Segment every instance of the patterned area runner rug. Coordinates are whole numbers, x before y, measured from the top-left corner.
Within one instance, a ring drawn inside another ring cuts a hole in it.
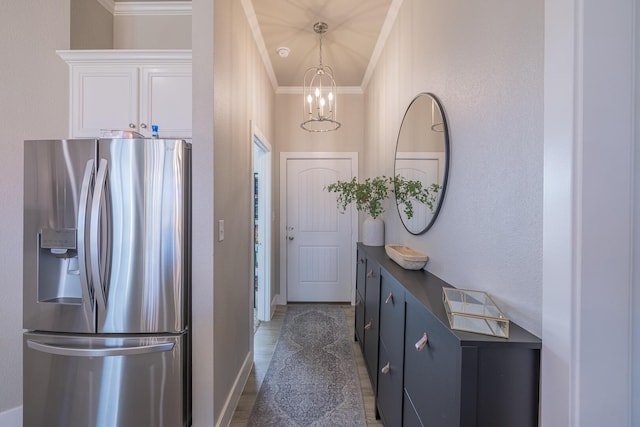
[[[353,334],[345,319],[344,308],[336,305],[305,305],[288,305],[280,335],[270,364],[260,389],[248,423],[251,427],[274,426],[317,426],[366,426],[365,416],[356,363],[351,344]]]

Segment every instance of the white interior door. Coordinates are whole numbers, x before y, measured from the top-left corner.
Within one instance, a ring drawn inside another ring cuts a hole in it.
[[[354,230],[351,207],[343,214],[336,208],[336,195],[325,190],[327,185],[338,180],[349,180],[355,174],[352,158],[304,158],[304,159],[286,159],[286,231],[285,235],[287,300],[299,302],[326,302],[351,301],[353,280],[352,273],[354,245],[352,237]]]

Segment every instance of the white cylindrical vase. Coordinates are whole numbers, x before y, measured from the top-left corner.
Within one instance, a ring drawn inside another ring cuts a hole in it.
[[[367,246],[384,246],[384,222],[379,218],[374,219],[370,217],[366,218],[363,224],[362,237],[362,243]]]

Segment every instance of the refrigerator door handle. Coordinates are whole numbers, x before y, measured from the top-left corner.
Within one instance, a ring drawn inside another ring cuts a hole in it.
[[[91,210],[90,229],[89,241],[90,243],[90,250],[91,270],[94,288],[99,309],[105,311],[107,302],[105,285],[101,276],[101,262],[100,264],[101,253],[100,249],[101,239],[108,239],[108,235],[100,235],[100,219],[101,203],[102,199],[105,194],[105,188],[107,179],[108,163],[106,159],[101,159],[99,164]]]
[[[86,267],[89,260],[86,250],[86,228],[87,210],[89,203],[90,191],[94,178],[94,159],[87,160],[81,187],[77,224],[77,239],[78,259],[85,317],[88,325],[95,325],[93,318],[94,294],[91,282],[88,273],[91,269]]]
[[[128,356],[170,351],[174,349],[174,343],[170,342],[147,345],[127,347],[91,348],[87,348],[69,347],[42,343],[31,340],[27,340],[27,346],[34,350],[50,354],[66,356],[87,357]]]

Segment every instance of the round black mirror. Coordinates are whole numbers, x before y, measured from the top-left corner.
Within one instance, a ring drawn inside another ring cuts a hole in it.
[[[420,93],[411,102],[406,111],[399,131],[395,154],[394,175],[396,179],[396,186],[406,184],[417,193],[416,186],[422,190],[422,197],[409,197],[410,209],[406,209],[407,203],[396,193],[396,203],[401,220],[406,230],[410,233],[416,235],[422,234],[429,230],[434,223],[443,203],[447,183],[449,164],[449,135],[446,118],[440,102],[432,93]]]

